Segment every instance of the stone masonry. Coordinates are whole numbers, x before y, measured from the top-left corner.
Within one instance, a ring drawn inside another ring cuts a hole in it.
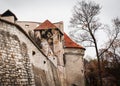
[[[58,77],[57,71],[58,71],[56,67],[46,56],[39,48],[29,37],[24,31],[21,27],[10,22],[3,20],[0,19],[0,56],[0,69],[1,67],[0,74],[0,86],[61,86],[60,83],[60,81]]]
[[[27,45],[24,43],[21,44],[19,39],[16,35],[12,34],[10,34],[10,33],[3,30],[0,30],[0,41],[1,39],[0,46],[0,86],[24,86],[22,85],[27,86],[33,86],[34,84],[34,80],[33,75],[31,71],[31,68],[30,59],[27,53],[28,53],[27,49]]]
[[[63,22],[52,23],[48,20],[42,23],[38,22],[22,21],[17,21],[17,18],[14,13],[13,13],[9,10],[7,10],[7,11],[0,15],[0,86],[85,86],[84,81],[84,74],[83,59],[85,48],[84,48],[73,41],[64,33],[63,26]]]

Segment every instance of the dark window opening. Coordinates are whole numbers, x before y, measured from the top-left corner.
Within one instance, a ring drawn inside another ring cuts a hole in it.
[[[60,42],[62,41],[62,37],[59,33],[57,36],[57,37]]]
[[[30,26],[26,24],[25,27],[28,28]]]
[[[57,38],[59,41],[59,35],[58,33]]]
[[[62,36],[60,34],[60,42],[62,42]]]
[[[63,54],[63,61],[65,65],[66,63],[66,61],[65,54]]]
[[[44,65],[46,62],[47,61],[44,61]]]
[[[35,51],[32,51],[32,55],[35,55],[36,54]]]

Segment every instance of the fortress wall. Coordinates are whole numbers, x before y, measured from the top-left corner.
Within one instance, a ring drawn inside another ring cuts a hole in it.
[[[16,24],[20,25],[28,34],[30,32],[28,31],[32,31],[41,23],[35,22],[23,21],[16,21]]]
[[[56,81],[55,83],[56,79],[59,82],[58,78],[57,77],[57,73],[56,75],[57,70],[56,68],[46,57],[32,41],[24,32],[20,27],[9,22],[2,20],[0,20],[0,56],[0,69],[1,67],[0,74],[0,86],[8,86],[6,85],[13,86],[49,86],[58,86],[60,85],[56,85]],[[59,84],[61,83],[57,83]],[[53,71],[55,72],[52,72]],[[38,82],[40,83],[37,83]]]

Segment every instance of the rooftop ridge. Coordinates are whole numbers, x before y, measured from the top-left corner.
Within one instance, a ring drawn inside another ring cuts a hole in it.
[[[85,48],[75,42],[65,33],[64,34],[64,42],[65,40],[64,44],[65,48],[78,48],[85,49]]]
[[[14,16],[15,20],[17,20],[17,18],[15,14],[11,11],[9,9],[7,10],[3,13],[2,12],[1,16]]]
[[[57,29],[57,27],[52,23],[48,20],[47,20],[42,23],[35,29],[33,30],[38,30],[51,29]]]

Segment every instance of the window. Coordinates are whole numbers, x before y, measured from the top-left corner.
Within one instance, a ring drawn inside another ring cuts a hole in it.
[[[34,56],[36,54],[35,51],[32,51],[32,55]]]
[[[27,24],[24,25],[26,26],[24,27],[29,28],[29,25]]]
[[[61,34],[58,34],[57,37],[60,42],[62,41],[62,37]]]
[[[62,42],[62,36],[60,34],[60,42]]]
[[[47,61],[42,62],[45,64],[46,62]]]

